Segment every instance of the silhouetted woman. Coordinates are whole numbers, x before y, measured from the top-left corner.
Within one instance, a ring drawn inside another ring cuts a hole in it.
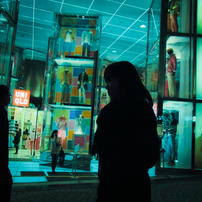
[[[158,138],[156,128],[156,118],[152,109],[153,103],[150,94],[142,83],[138,74],[135,68],[131,63],[124,61],[111,64],[105,69],[104,77],[107,84],[106,88],[112,101],[102,109],[98,117],[97,122],[98,128],[95,134],[94,142],[91,151],[91,155],[99,154],[99,176],[100,182],[97,191],[97,202],[104,201],[104,202],[113,201],[134,201],[149,202],[151,197],[150,179],[148,173],[148,169],[154,166],[159,156],[159,151]]]
[[[16,152],[13,154],[18,154],[19,142],[20,142],[21,132],[21,128],[18,128],[18,130],[15,137],[14,138],[14,142],[13,140],[14,144],[15,148],[16,148]]]
[[[60,152],[61,145],[58,137],[58,130],[54,130],[52,133],[51,137],[50,138],[51,148],[52,164],[51,162],[52,172],[55,173],[55,169],[57,164],[58,157]]]

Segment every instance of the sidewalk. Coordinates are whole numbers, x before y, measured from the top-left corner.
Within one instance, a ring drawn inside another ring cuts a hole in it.
[[[94,202],[96,199],[96,192],[98,181],[95,176],[92,180],[92,178],[86,175],[77,173],[76,175],[72,176],[73,180],[63,181],[56,181],[64,178],[59,176],[49,176],[56,179],[48,182],[15,184],[14,183],[12,190],[12,194],[11,201],[30,202],[46,202],[44,201],[53,202],[60,202],[64,201],[73,202]],[[151,177],[152,197],[152,202],[186,202],[190,201],[195,202],[202,202],[202,175],[194,175],[176,176]]]

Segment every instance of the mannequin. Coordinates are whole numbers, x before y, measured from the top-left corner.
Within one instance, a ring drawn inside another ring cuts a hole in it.
[[[73,41],[74,39],[73,34],[71,29],[68,29],[64,37],[64,42],[63,46],[62,55],[61,56],[63,57],[66,50],[68,51],[68,55],[71,55]]]
[[[85,103],[85,92],[87,89],[88,76],[85,71],[83,71],[79,74],[77,84],[78,82],[79,96],[79,104],[84,103]],[[81,91],[83,94],[83,102],[81,102]]]
[[[83,46],[82,55],[83,56],[85,56],[85,52],[87,48],[87,57],[91,56],[90,55],[90,46],[92,42],[92,35],[93,33],[89,30],[89,26],[86,26],[86,30],[82,32],[81,45]]]
[[[82,115],[81,113],[79,116],[78,115],[75,121],[74,132],[74,134],[84,134],[85,132],[85,121],[83,116]]]
[[[170,24],[170,28],[172,32],[176,32],[177,34],[178,30],[178,24],[177,20],[178,10],[178,0],[168,0],[168,23],[169,21],[168,25],[169,23],[168,27]]]
[[[62,72],[60,80],[62,85],[62,93],[61,102],[63,103],[68,102],[66,103],[70,102],[69,89],[69,85],[73,84],[72,83],[72,73],[67,69],[63,72]],[[66,98],[65,96],[66,93]]]
[[[167,68],[166,72],[168,83],[169,98],[170,97],[174,97],[175,95],[175,75],[177,68],[177,62],[176,57],[172,48],[169,48],[167,51],[167,52],[169,56],[168,60],[167,61]]]
[[[27,139],[26,148],[30,149],[30,155],[34,154],[32,152],[32,151],[34,148],[34,142],[36,138],[36,133],[35,129],[31,129],[33,130],[30,132],[30,134]]]
[[[64,140],[66,136],[66,129],[68,122],[67,124],[67,120],[63,114],[62,116],[61,116],[56,120],[56,124],[58,128],[58,137],[60,138],[60,142],[63,149],[64,149],[65,145],[64,144]]]
[[[170,126],[168,130],[168,149],[170,152],[169,154],[170,158],[169,162],[166,164],[170,166],[175,165],[175,161],[174,163],[175,157],[175,141],[177,130],[177,126],[178,122],[176,118],[175,119],[175,114],[173,113],[171,113],[171,120],[172,120],[170,124]]]

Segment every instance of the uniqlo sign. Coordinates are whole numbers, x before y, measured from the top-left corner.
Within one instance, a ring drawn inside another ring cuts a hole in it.
[[[30,97],[30,91],[24,90],[22,90],[14,89],[13,101],[13,105],[18,106],[22,106],[29,107]]]

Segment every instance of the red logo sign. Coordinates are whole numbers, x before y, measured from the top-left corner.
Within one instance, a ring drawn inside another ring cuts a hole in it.
[[[22,90],[14,89],[13,104],[13,105],[18,106],[22,106],[29,107],[30,97],[30,91],[24,90]]]

